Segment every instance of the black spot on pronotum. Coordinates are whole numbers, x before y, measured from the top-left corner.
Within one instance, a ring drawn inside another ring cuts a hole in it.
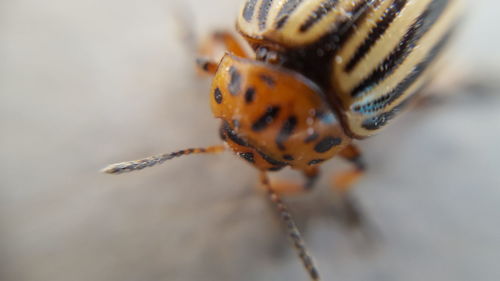
[[[296,159],[291,155],[287,154],[286,154],[284,156],[283,154],[283,159],[287,161],[292,161]]]
[[[223,97],[221,92],[219,88],[216,88],[214,91],[214,98],[217,104],[221,104],[223,100]]]
[[[247,104],[252,103],[255,97],[255,89],[252,87],[251,87],[247,89],[245,93],[245,101]]]
[[[313,134],[308,135],[304,141],[305,143],[309,143],[314,141],[320,136],[315,132],[311,133]]]
[[[241,157],[250,163],[255,163],[254,154],[250,152],[246,152],[248,153],[239,153],[240,158]]]
[[[228,122],[226,121],[224,121],[221,128],[221,131],[223,131],[227,137],[228,138],[235,143],[242,146],[248,147],[249,145],[246,140],[245,140],[237,135],[231,128]]]
[[[287,165],[285,162],[279,161],[264,153],[260,151],[258,151],[259,155],[267,162],[272,165],[275,166],[283,167]]]
[[[290,116],[283,124],[283,125],[277,136],[275,141],[277,145],[280,150],[285,150],[284,142],[288,139],[293,132],[295,128],[297,125],[297,118],[294,116]]]
[[[315,165],[321,163],[325,161],[325,159],[314,159],[310,161],[309,160],[308,165]]]
[[[232,95],[236,95],[239,93],[241,85],[241,75],[238,71],[234,66],[231,66],[229,70],[230,77],[230,81],[228,87],[229,91]]]
[[[274,87],[276,83],[275,79],[272,77],[266,74],[263,74],[259,75],[259,78],[266,84],[270,87]]]
[[[282,166],[274,166],[276,167],[272,167],[267,170],[269,171],[278,171],[282,169],[284,167]]]
[[[315,145],[314,150],[319,153],[323,153],[328,151],[329,150],[333,147],[340,144],[343,141],[339,138],[337,138],[328,136],[323,139]]]
[[[257,121],[255,121],[252,125],[252,130],[258,132],[263,130],[266,129],[269,124],[273,122],[274,118],[279,114],[280,108],[279,106],[269,106]]]

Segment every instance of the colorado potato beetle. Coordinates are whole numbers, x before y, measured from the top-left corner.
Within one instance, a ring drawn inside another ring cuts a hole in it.
[[[204,148],[188,149],[138,160],[111,165],[102,170],[107,173],[116,174],[143,169],[183,155],[220,152],[229,149],[260,171],[260,182],[269,193],[287,227],[292,241],[311,279],[319,280],[319,274],[306,250],[299,231],[278,194],[294,190],[311,188],[319,173],[319,165],[337,155],[353,163],[354,168],[337,177],[333,187],[347,198],[347,190],[362,174],[365,168],[359,151],[351,140],[366,138],[380,131],[416,98],[435,73],[444,49],[455,31],[459,12],[457,0],[246,0],[236,22],[237,30],[251,48],[251,53],[229,32],[218,32],[209,38],[207,51],[213,46],[224,46],[227,51],[219,62],[209,57],[198,58],[197,63],[202,71],[215,75],[210,92],[211,108],[215,117],[221,119],[220,135],[224,144]],[[302,185],[282,182],[270,183],[267,171],[277,171],[287,166],[305,174],[306,182]],[[215,55],[209,50],[204,55]]]

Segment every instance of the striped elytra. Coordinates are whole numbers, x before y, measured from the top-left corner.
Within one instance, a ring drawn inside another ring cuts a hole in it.
[[[325,100],[341,119],[347,134],[354,138],[364,138],[376,133],[409,104],[409,100],[427,84],[440,62],[441,55],[454,31],[459,17],[458,0],[266,0],[247,0],[237,23],[238,30],[255,50],[265,48],[277,52],[281,58],[282,66],[305,75],[321,87],[325,94]]]

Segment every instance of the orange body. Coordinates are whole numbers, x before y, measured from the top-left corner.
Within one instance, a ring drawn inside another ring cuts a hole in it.
[[[302,170],[331,158],[344,148],[350,142],[335,114],[322,99],[323,93],[311,80],[298,73],[253,60],[243,59],[227,54],[220,63],[212,85],[211,93],[211,107],[215,117],[222,119],[221,135],[233,150],[261,170],[276,170],[287,165],[293,168]]]

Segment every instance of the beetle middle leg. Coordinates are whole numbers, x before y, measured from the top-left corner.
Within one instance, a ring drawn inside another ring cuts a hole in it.
[[[352,169],[348,170],[336,175],[332,179],[332,188],[340,197],[340,206],[343,217],[348,225],[359,226],[363,225],[365,220],[362,212],[352,196],[349,192],[351,188],[355,185],[364,174],[366,167],[360,151],[355,145],[351,144],[339,153],[340,156],[354,165]]]

